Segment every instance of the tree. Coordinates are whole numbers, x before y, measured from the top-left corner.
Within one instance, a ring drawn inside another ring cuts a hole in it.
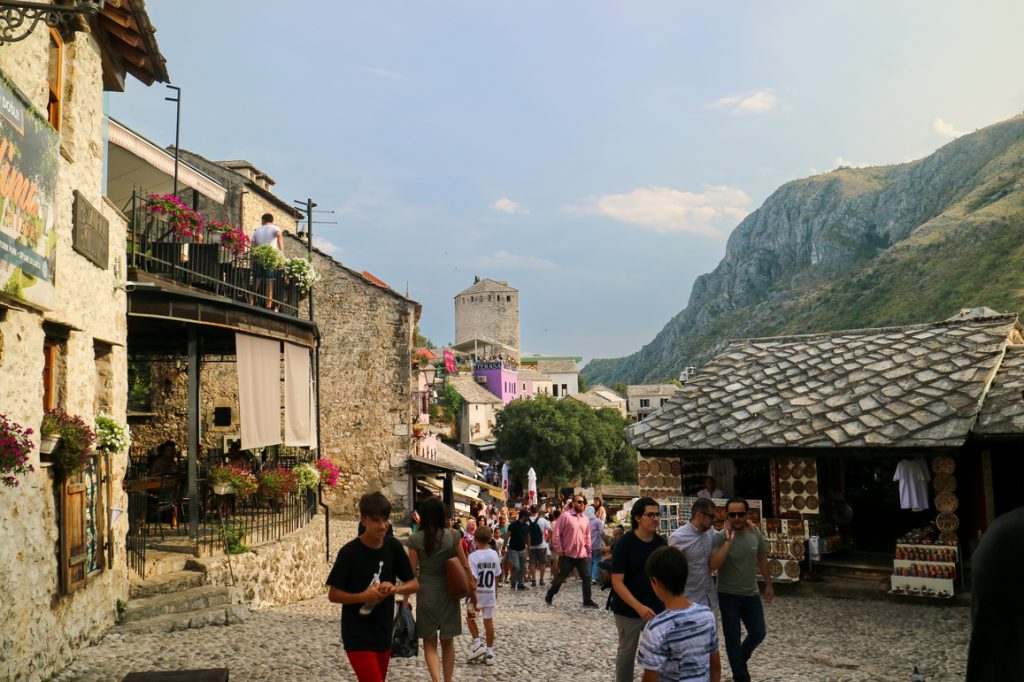
[[[625,432],[628,421],[616,410],[607,407],[596,411],[578,400],[558,400],[542,395],[534,399],[513,401],[498,414],[495,431],[497,452],[509,465],[511,474],[524,478],[529,468],[533,467],[539,479],[546,479],[556,483],[580,481],[584,487],[611,480],[630,483],[637,482],[636,451],[628,445]]]
[[[627,396],[627,384],[619,382],[618,383],[614,383],[611,387],[613,391],[623,396]]]
[[[582,374],[578,374],[578,393],[584,393],[587,389],[587,383],[585,378]]]

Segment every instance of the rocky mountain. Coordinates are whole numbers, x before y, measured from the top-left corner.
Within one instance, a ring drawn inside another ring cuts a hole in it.
[[[944,319],[967,307],[986,306],[1005,312],[1022,310],[1024,292],[1024,116],[1018,116],[954,140],[924,159],[899,165],[842,169],[784,184],[735,228],[728,241],[725,256],[714,271],[696,279],[687,306],[670,320],[651,342],[628,358],[592,360],[582,371],[588,383],[643,383],[675,379],[686,365],[702,365],[724,341],[737,338],[909,324]]]

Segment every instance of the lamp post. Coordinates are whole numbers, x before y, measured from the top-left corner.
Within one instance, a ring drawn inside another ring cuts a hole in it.
[[[177,197],[178,185],[179,151],[180,137],[181,92],[182,88],[168,84],[166,87],[175,91],[175,97],[165,97],[166,101],[176,102],[176,115],[175,136],[174,159],[173,194]]]
[[[22,2],[7,0],[0,0],[0,46],[22,40],[31,35],[37,24],[41,21],[51,28],[59,29],[71,26],[72,18],[82,15],[96,16],[103,10],[104,0],[80,0],[71,6],[37,2]]]

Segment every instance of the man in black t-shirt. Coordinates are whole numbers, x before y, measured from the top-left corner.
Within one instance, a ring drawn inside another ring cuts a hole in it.
[[[525,509],[520,509],[518,521],[509,525],[506,547],[506,554],[508,562],[512,568],[510,583],[510,589],[525,590],[525,578],[527,559],[527,551],[530,545],[529,529],[530,525],[529,512]]]
[[[616,659],[616,682],[632,682],[638,641],[645,624],[664,609],[664,605],[655,594],[646,571],[647,558],[657,549],[667,544],[666,540],[658,534],[660,516],[658,503],[653,498],[645,497],[636,501],[630,512],[632,530],[621,537],[613,546],[611,577],[614,594],[611,600],[611,608],[614,613],[618,635],[618,647]]]
[[[387,534],[392,505],[381,492],[362,495],[359,505],[361,524],[366,528],[362,534],[342,547],[327,580],[329,601],[342,604],[341,635],[343,646],[359,682],[381,682],[386,679],[391,650],[395,594],[408,595],[416,592],[419,586],[404,548],[400,542]]]

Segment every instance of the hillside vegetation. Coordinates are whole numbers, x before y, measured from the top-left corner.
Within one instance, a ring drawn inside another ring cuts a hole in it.
[[[704,363],[724,341],[737,338],[917,323],[945,319],[963,308],[986,305],[1002,312],[1019,311],[1024,303],[1024,116],[1019,116],[954,140],[924,159],[900,165],[868,168],[846,168],[785,184],[731,233],[724,257],[715,270],[696,279],[686,308],[672,318],[651,342],[627,358],[593,360],[582,370],[587,383],[646,383],[676,378],[683,367]]]

